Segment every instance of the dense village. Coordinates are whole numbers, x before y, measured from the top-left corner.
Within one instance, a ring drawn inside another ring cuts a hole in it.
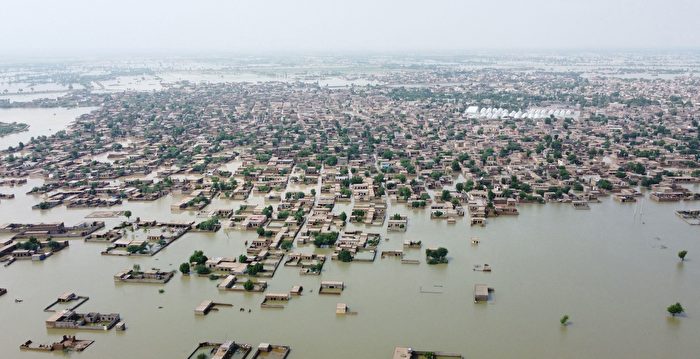
[[[197,250],[174,269],[144,268],[128,264],[113,276],[115,284],[150,283],[164,286],[176,276],[187,276],[194,280],[211,280],[218,290],[259,294],[260,309],[292,307],[306,295],[339,295],[335,315],[348,316],[359,313],[341,299],[346,287],[343,277],[324,277],[325,266],[332,262],[371,262],[397,257],[403,265],[449,266],[451,245],[428,247],[418,237],[402,242],[403,250],[381,248],[391,233],[410,233],[416,216],[449,225],[494,226],[533,207],[564,204],[575,209],[596,211],[596,204],[609,197],[623,206],[644,197],[657,202],[689,202],[700,200],[690,185],[700,182],[699,80],[695,77],[630,79],[566,72],[493,70],[450,70],[435,68],[355,75],[373,81],[374,85],[324,86],[309,81],[217,83],[175,82],[158,91],[100,93],[80,88],[58,98],[4,104],[10,107],[61,107],[92,106],[96,109],[76,119],[67,129],[1,150],[0,166],[0,202],[17,200],[4,190],[33,183],[23,195],[32,199],[31,210],[46,214],[59,208],[92,210],[83,222],[38,223],[11,218],[1,228],[0,259],[6,267],[22,260],[51,262],[51,255],[70,248],[71,238],[98,244],[94,255],[150,258],[194,233],[237,231],[255,233],[255,239],[245,242],[245,253],[219,253]],[[286,358],[292,348],[284,344],[261,343],[257,348],[231,340],[199,343],[188,358],[262,358]],[[46,321],[46,328],[128,330],[120,314],[78,313],[70,306],[54,312]],[[279,270],[297,270],[300,276],[321,276],[317,288],[296,285],[284,291],[269,292],[268,286]],[[153,202],[173,196],[170,213],[195,213],[185,221],[157,213],[135,213],[122,207],[129,203]],[[93,342],[66,335],[59,343],[35,345],[31,340],[20,346],[24,350],[84,350]],[[461,358],[462,354],[436,353],[397,346],[393,358]],[[472,283],[474,303],[494,303],[495,292],[486,279]],[[199,317],[233,306],[206,297],[194,310]],[[70,291],[57,299],[60,304],[83,298]],[[478,247],[482,238],[464,236],[463,242]],[[678,210],[678,215],[690,222],[698,213]],[[479,263],[473,271],[491,273],[491,265]],[[411,211],[409,215],[394,210],[398,205]],[[252,308],[227,309],[249,314]],[[425,294],[440,289],[420,287]]]

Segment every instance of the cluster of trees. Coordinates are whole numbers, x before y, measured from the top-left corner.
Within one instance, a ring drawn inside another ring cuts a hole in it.
[[[366,211],[362,210],[354,209],[356,210],[352,210],[352,213],[351,211],[353,217],[363,218],[365,216],[365,212]]]
[[[450,193],[451,192],[447,190],[443,190],[440,197],[442,201],[446,202],[450,201],[452,197]]]
[[[470,179],[463,183],[463,182],[456,183],[455,188],[457,192],[469,192],[474,189],[474,181]]]
[[[262,263],[259,262],[251,265],[248,265],[245,271],[245,273],[249,275],[254,276],[263,271],[264,267]]]
[[[202,195],[200,195],[196,197],[187,202],[187,206],[189,207],[193,207],[200,204],[201,203],[203,203],[207,205],[210,203],[210,200]]]
[[[199,275],[207,275],[211,273],[211,271],[206,265],[202,264],[197,264],[195,267],[195,272]]]
[[[549,192],[553,193],[553,197],[556,198],[562,198],[564,194],[568,194],[571,189],[572,188],[568,186],[560,187],[556,186],[552,186],[547,189],[547,192]],[[545,192],[544,190],[538,190],[537,193],[541,196],[543,196]]]
[[[202,264],[204,264],[208,259],[208,258],[204,253],[204,252],[200,250],[196,250],[190,257],[189,259],[189,263]]]
[[[292,249],[293,245],[293,240],[283,240],[280,245],[281,249],[285,250],[289,250]]]
[[[406,158],[404,158],[400,160],[400,162],[401,166],[410,174],[415,174],[416,172],[415,166],[411,163],[410,159]]]
[[[596,186],[600,188],[606,190],[612,190],[613,188],[613,186],[611,182],[605,179],[601,179],[597,182]]]
[[[50,209],[52,206],[49,202],[43,201],[38,204],[38,208],[42,210]]]
[[[432,249],[426,249],[427,263],[431,265],[445,263],[449,262],[446,257],[448,253],[447,249],[443,247],[440,247],[434,250]]]
[[[637,174],[643,175],[646,173],[646,169],[644,165],[640,163],[636,162],[628,162],[626,166],[627,170]]]
[[[144,242],[139,245],[129,245],[125,248],[128,253],[135,254],[135,253],[144,254],[148,252],[148,246],[146,242]]]
[[[212,189],[216,191],[231,191],[235,189],[238,185],[237,181],[236,180],[232,178],[227,182],[223,182],[218,180],[218,177],[212,177]]]
[[[262,210],[262,214],[263,214],[268,218],[270,218],[272,216],[273,212],[273,207],[270,205],[269,205]]]
[[[146,182],[142,182],[139,180],[135,181],[134,185],[138,188],[140,192],[146,194],[153,193],[157,193],[162,191],[173,186],[172,178],[168,177],[163,180],[156,183],[152,184]]]
[[[214,217],[199,223],[196,226],[197,229],[205,231],[212,231],[216,230],[219,226],[220,223],[218,218]]]
[[[305,197],[305,193],[300,191],[298,192],[286,192],[285,194],[285,198],[288,200],[292,198],[294,198],[296,201]]]
[[[662,174],[657,174],[653,177],[646,177],[642,179],[640,185],[649,188],[655,184],[659,184],[662,180]]]
[[[302,209],[299,209],[298,211],[294,213],[294,217],[297,223],[300,224],[304,221],[304,213]]]
[[[29,250],[34,251],[38,250],[41,246],[38,240],[34,237],[30,237],[28,241],[22,242],[17,245],[17,248],[24,250]]]
[[[318,263],[313,265],[309,267],[308,266],[309,271],[313,273],[320,273],[322,269],[323,265],[323,263]]]
[[[351,262],[353,259],[353,257],[349,250],[343,249],[338,253],[338,259],[343,262]]]
[[[408,200],[412,193],[411,189],[407,186],[402,186],[404,187],[399,188],[398,192],[398,196],[404,199],[404,200]]]
[[[271,237],[273,234],[273,232],[265,229],[264,227],[258,227],[256,230],[257,234],[262,237]]]
[[[338,236],[338,232],[329,232],[325,233],[319,233],[315,235],[313,243],[318,247],[326,246],[330,246],[334,244],[337,240]]]
[[[194,264],[194,271],[199,275],[207,275],[211,273],[211,271],[205,264],[208,258],[201,250],[196,250],[189,258],[189,262],[182,263],[179,267],[179,271],[184,275],[189,275],[192,269],[190,264]]]
[[[425,207],[426,205],[426,201],[424,200],[420,200],[418,201],[412,201],[411,203],[411,207],[414,208]]]

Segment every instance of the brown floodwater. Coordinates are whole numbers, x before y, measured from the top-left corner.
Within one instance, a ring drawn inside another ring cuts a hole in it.
[[[91,107],[79,107],[77,108],[20,108],[0,109],[0,122],[12,123],[11,122],[25,123],[29,125],[28,131],[15,133],[0,137],[0,149],[4,150],[11,146],[17,146],[21,141],[25,144],[29,143],[32,137],[48,136],[66,128],[76,117],[96,109]]]

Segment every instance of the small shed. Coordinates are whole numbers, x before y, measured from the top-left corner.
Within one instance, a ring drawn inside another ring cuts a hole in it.
[[[489,292],[493,290],[487,286],[489,285],[483,284],[476,284],[474,287],[474,301],[477,302],[485,302],[489,300]]]
[[[303,287],[299,285],[294,285],[296,286],[293,286],[290,292],[291,295],[301,295],[302,291],[303,291]]]

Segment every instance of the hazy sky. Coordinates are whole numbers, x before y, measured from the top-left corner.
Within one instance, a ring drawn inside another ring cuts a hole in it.
[[[3,0],[0,6],[0,54],[28,54],[41,55],[130,51],[135,52],[175,51],[179,52],[338,51],[374,51],[557,48],[700,48],[700,0],[394,0],[141,0]]]

